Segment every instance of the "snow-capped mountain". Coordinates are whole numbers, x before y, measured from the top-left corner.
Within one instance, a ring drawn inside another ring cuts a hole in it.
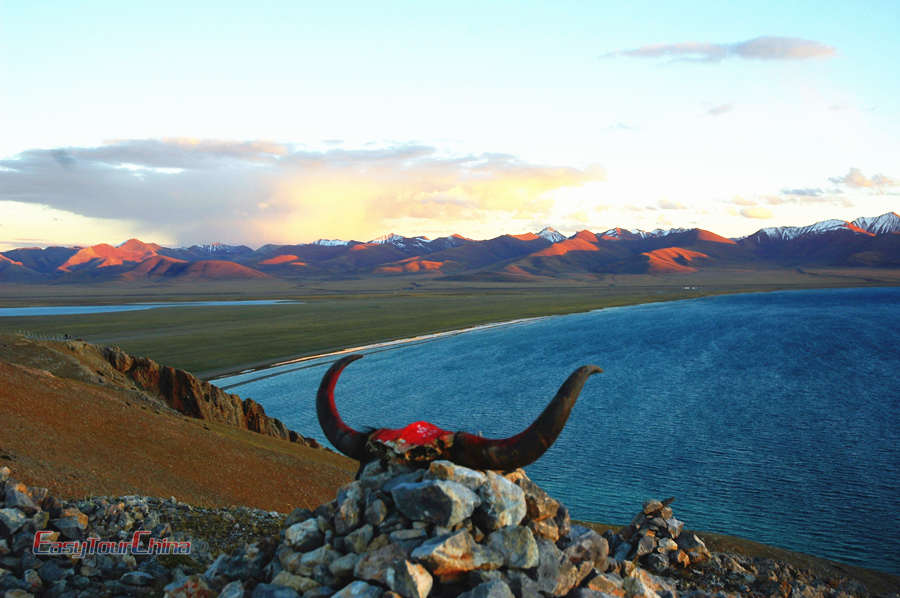
[[[655,229],[649,232],[639,229],[625,229],[616,227],[603,232],[600,236],[606,239],[616,239],[625,240],[642,239],[662,237],[672,234],[686,232],[691,229],[680,228],[666,229]]]
[[[409,237],[405,237],[393,233],[389,233],[368,241],[368,244],[384,245],[389,244],[402,249],[408,249],[420,247],[424,249],[430,242],[428,238],[423,236]]]
[[[320,239],[311,244],[322,246],[344,246],[350,243],[347,241],[336,239]]]
[[[864,234],[857,226],[844,220],[834,219],[829,219],[806,226],[802,227],[787,226],[781,227],[770,227],[762,229],[754,234],[759,237],[764,236],[773,240],[791,240],[809,235],[819,234],[831,231],[842,230],[848,230],[859,233]]]
[[[889,212],[876,217],[860,217],[850,223],[870,233],[878,235],[892,233],[900,233],[900,215],[894,212]]]
[[[557,243],[566,239],[566,237],[553,228],[548,226],[542,229],[537,235],[553,243]]]

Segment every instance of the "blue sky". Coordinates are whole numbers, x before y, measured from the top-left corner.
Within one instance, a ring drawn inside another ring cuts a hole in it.
[[[27,244],[118,242],[130,236],[170,244],[213,241],[260,243],[311,241],[318,237],[367,238],[386,232],[483,237],[552,225],[568,233],[584,228],[702,226],[727,235],[746,235],[764,226],[873,215],[896,209],[900,165],[900,79],[895,74],[900,55],[900,11],[895,3],[627,3],[362,3],[7,2],[0,9],[0,248]]]

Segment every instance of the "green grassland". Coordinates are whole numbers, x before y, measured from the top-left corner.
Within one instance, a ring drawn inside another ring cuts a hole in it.
[[[900,273],[893,271],[851,271],[801,273],[794,271],[700,273],[676,276],[609,276],[601,280],[581,281],[566,280],[522,283],[466,283],[419,277],[372,278],[360,280],[307,282],[261,281],[181,284],[113,285],[3,285],[0,289],[1,306],[127,303],[141,301],[240,299],[291,299],[304,303],[246,307],[185,307],[90,315],[0,318],[0,332],[26,331],[40,335],[67,335],[100,344],[117,344],[130,353],[140,355],[208,377],[298,356],[311,355],[369,343],[526,317],[572,313],[613,306],[683,299],[713,294],[838,286],[888,285],[900,283]]]

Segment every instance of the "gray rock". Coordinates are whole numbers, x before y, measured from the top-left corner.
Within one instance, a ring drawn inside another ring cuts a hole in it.
[[[333,598],[381,598],[383,590],[377,586],[373,586],[362,581],[354,581],[333,595]]]
[[[557,596],[563,596],[577,585],[578,568],[566,559],[562,551],[558,549],[554,543],[544,539],[538,539],[539,563],[536,572],[537,582],[540,592]]]
[[[307,518],[306,520],[293,524],[285,530],[285,541],[297,551],[305,552],[321,546],[324,540],[324,535],[320,529],[316,518]]]
[[[537,566],[539,561],[538,545],[531,530],[525,527],[517,526],[508,526],[493,532],[487,537],[487,545],[491,548],[502,554],[506,566],[512,568],[528,569]]]
[[[342,555],[336,551],[328,544],[306,553],[301,558],[301,569],[306,570],[311,569],[320,564],[327,566]]]
[[[404,541],[425,538],[428,532],[424,529],[401,529],[389,533],[389,539],[393,542],[399,543]]]
[[[350,553],[336,559],[329,564],[329,569],[333,576],[339,580],[347,580],[351,578],[356,564],[360,558],[359,554]]]
[[[9,508],[17,508],[28,516],[35,514],[40,509],[33,500],[29,493],[26,485],[22,483],[12,484],[7,482],[5,494],[5,506]]]
[[[584,562],[590,562],[592,567],[605,572],[608,553],[608,541],[595,531],[580,525],[572,526],[572,528],[566,538],[567,545],[564,550],[565,557],[574,564],[579,565]]]
[[[677,539],[681,533],[684,525],[681,521],[673,517],[671,517],[665,520],[666,526],[667,531],[670,538]]]
[[[585,586],[587,589],[608,594],[616,594],[620,595],[624,593],[623,584],[623,579],[618,575],[614,573],[601,573],[587,580]]]
[[[388,514],[388,508],[384,501],[380,498],[376,498],[366,506],[364,514],[366,522],[373,526],[378,526],[384,521]]]
[[[400,563],[396,563],[388,569],[386,580],[388,587],[405,598],[426,598],[432,589],[433,579],[427,570],[421,565],[404,560]]]
[[[442,526],[451,527],[460,523],[471,515],[476,506],[481,502],[473,491],[459,483],[435,480],[413,483],[397,484],[390,493],[398,509],[409,519],[424,521]]]
[[[254,589],[252,593],[252,598],[300,598],[298,592],[291,588],[272,584],[260,583]],[[184,594],[187,595],[193,596],[201,594]]]
[[[410,483],[417,483],[422,481],[424,477],[424,472],[421,470],[417,470],[410,472],[397,475],[393,477],[382,485],[382,492],[391,493],[398,485]]]
[[[553,518],[559,533],[560,537],[567,535],[570,531],[571,523],[569,511],[565,505],[560,504],[558,508],[556,516]]]
[[[652,553],[645,556],[642,560],[642,562],[647,569],[654,573],[661,574],[665,572],[668,567],[668,559],[659,553]]]
[[[559,506],[559,502],[552,498],[541,488],[530,479],[524,476],[517,479],[515,482],[523,491],[525,496],[528,519],[534,521],[542,521],[556,516]]]
[[[516,598],[533,598],[539,596],[539,585],[530,577],[525,572],[518,570],[511,570],[506,572],[507,581],[509,586]]]
[[[709,560],[711,556],[710,552],[703,541],[695,533],[684,533],[679,535],[676,541],[679,548],[687,554],[692,564],[700,563]]]
[[[455,482],[463,485],[476,492],[479,487],[485,483],[487,479],[485,474],[479,471],[455,464],[449,461],[443,460],[434,461],[430,464],[426,475],[426,479],[435,479]]]
[[[362,518],[361,505],[363,494],[362,486],[359,481],[355,481],[342,487],[338,493],[336,505],[336,511],[334,515],[334,527],[337,534],[344,535],[358,527],[361,523]]]
[[[368,552],[362,555],[355,565],[353,573],[355,578],[363,580],[375,582],[383,585],[387,585],[387,572],[392,565],[406,559],[406,555],[399,546],[389,544],[377,550]]]
[[[125,574],[119,579],[122,583],[133,586],[145,586],[152,585],[154,578],[150,574],[140,571],[131,571]]]
[[[360,554],[365,552],[374,535],[374,530],[371,524],[367,523],[347,535],[344,539],[345,548],[355,553]]]
[[[634,546],[629,542],[624,541],[619,543],[617,547],[613,558],[617,561],[626,561]]]
[[[503,555],[489,548],[478,545],[466,530],[461,530],[451,535],[430,539],[412,551],[411,555],[413,559],[423,563],[432,574],[443,577],[456,575],[478,569],[495,569],[501,567],[504,561]]]
[[[481,527],[486,530],[491,531],[507,526],[520,524],[527,511],[524,492],[520,487],[492,471],[487,471],[487,482],[479,488],[479,495],[483,501],[476,511],[476,519]]]
[[[655,537],[648,535],[643,535],[638,542],[635,548],[635,557],[639,558],[654,551],[656,547],[656,541]]]
[[[244,589],[241,581],[235,580],[224,586],[218,596],[218,598],[244,598]]]
[[[642,511],[644,515],[651,516],[657,513],[663,509],[663,504],[657,500],[652,499],[644,502]]]
[[[311,578],[292,574],[287,571],[281,571],[272,579],[271,584],[275,586],[281,586],[289,588],[301,594],[309,590],[319,587],[319,583]]]
[[[56,560],[48,560],[39,568],[38,573],[45,584],[52,584],[67,577],[74,575],[73,569],[61,567]]]
[[[0,536],[11,536],[23,526],[28,520],[25,514],[17,508],[2,508],[0,511]]]
[[[500,580],[494,580],[481,584],[469,591],[459,595],[459,598],[514,598],[514,594],[508,585],[504,582]]]

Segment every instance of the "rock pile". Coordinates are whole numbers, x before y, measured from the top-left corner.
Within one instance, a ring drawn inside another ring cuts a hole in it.
[[[651,592],[675,593],[674,585],[635,567],[631,561],[609,557],[609,540],[591,529],[571,523],[567,509],[544,492],[520,470],[504,475],[491,471],[476,471],[444,461],[435,461],[425,470],[409,470],[372,463],[363,470],[359,479],[343,487],[335,500],[311,512],[295,512],[269,567],[267,581],[254,587],[253,597],[391,597],[462,596],[470,598],[541,596],[602,596],[602,592],[633,596]]]
[[[312,511],[299,508],[288,516],[242,507],[206,510],[171,500],[135,496],[60,502],[44,488],[30,487],[11,479],[9,468],[0,467],[0,597],[90,598],[96,596],[165,596],[173,598],[306,598],[326,597],[416,598],[454,596],[469,598],[513,598],[563,596],[574,598],[651,598],[770,597],[846,598],[870,596],[863,585],[845,578],[825,578],[782,562],[727,553],[711,553],[695,534],[684,531],[666,501],[648,501],[629,526],[602,534],[571,522],[567,510],[519,470],[507,474],[469,469],[441,460],[420,471],[372,464],[364,469],[359,479],[341,488],[336,498]],[[149,530],[154,537],[193,541],[190,555],[98,554],[84,558],[33,555],[32,544],[36,530],[51,530],[51,539],[76,540],[92,537],[125,541],[138,529]]]
[[[671,498],[663,501],[649,500],[645,502],[641,511],[635,517],[630,524],[615,534],[607,532],[606,536],[615,559],[622,561],[637,561],[650,570],[659,573],[664,573],[670,569],[700,564],[709,560],[711,555],[705,544],[696,534],[689,532],[682,533],[684,523],[675,518],[669,505],[675,500]]]
[[[28,486],[11,478],[9,467],[0,467],[0,595],[4,598],[26,598],[30,595],[75,598],[128,595],[132,596],[161,595],[166,585],[204,569],[213,559],[213,553],[244,545],[248,538],[270,536],[282,527],[283,515],[242,507],[227,509],[200,509],[175,500],[133,496],[116,498],[98,497],[83,500],[62,502],[50,494],[46,488]],[[191,555],[94,554],[81,559],[70,556],[36,556],[32,550],[35,533],[42,530],[50,531],[42,539],[52,542],[78,541],[93,537],[102,540],[131,540],[135,531],[146,530],[155,539],[192,540]],[[236,552],[247,564],[246,549]]]

